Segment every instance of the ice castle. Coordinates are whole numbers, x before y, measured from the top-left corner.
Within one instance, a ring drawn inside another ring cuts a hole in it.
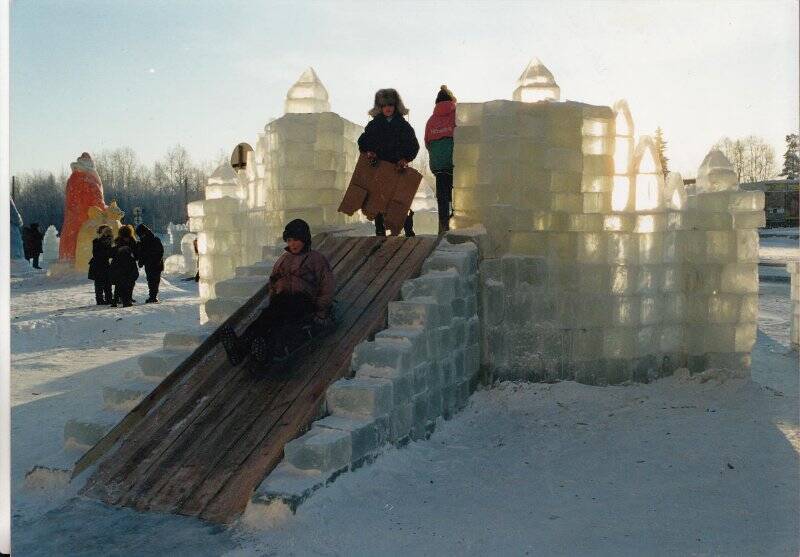
[[[484,366],[500,377],[572,378],[591,383],[648,380],[682,367],[748,367],[756,332],[758,227],[764,225],[763,192],[739,191],[735,173],[722,153],[712,150],[699,167],[695,191],[688,194],[678,173],[663,174],[652,138],[637,135],[630,109],[623,99],[608,107],[560,100],[561,92],[551,71],[535,57],[519,77],[511,99],[458,104],[455,140],[454,230],[485,228],[487,234],[481,262],[481,319]],[[358,156],[356,141],[363,128],[330,111],[328,92],[310,67],[287,92],[284,116],[268,123],[253,148],[245,142],[235,147],[232,158],[209,179],[205,200],[190,204],[191,230],[198,233],[202,298],[206,301],[203,319],[220,319],[236,308],[227,301],[215,303],[215,284],[234,276],[236,267],[260,261],[277,244],[284,223],[300,216],[316,230],[352,225],[356,219],[335,212]]]

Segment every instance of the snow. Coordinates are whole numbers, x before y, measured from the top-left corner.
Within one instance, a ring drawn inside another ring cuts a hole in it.
[[[792,236],[788,234],[772,233],[772,229],[763,229],[760,231],[759,248],[759,262],[763,263],[779,265],[783,266],[787,262],[791,260],[800,261],[800,243],[797,236]]]
[[[198,325],[198,303],[196,282],[171,282],[162,278],[159,304],[142,304],[148,292],[143,272],[136,286],[133,297],[141,303],[131,308],[95,306],[92,282],[74,275],[55,280],[38,273],[11,277],[11,305],[12,386],[11,395],[12,419],[12,478],[15,519],[45,510],[61,502],[60,498],[30,497],[23,489],[24,475],[36,465],[68,467],[81,455],[63,452],[63,427],[70,418],[90,417],[102,409],[102,390],[104,386],[121,384],[138,373],[137,357],[141,354],[159,348],[166,331],[190,328]]]
[[[12,281],[13,540],[15,555],[254,555],[496,554],[567,555],[674,555],[697,554],[797,555],[800,482],[798,476],[798,353],[789,351],[789,284],[774,283],[761,285],[758,340],[753,354],[752,380],[715,371],[691,378],[680,375],[645,385],[595,387],[569,382],[546,384],[505,383],[474,393],[467,408],[450,421],[440,421],[431,439],[387,450],[374,463],[342,475],[299,507],[297,514],[269,531],[253,532],[237,527],[226,529],[189,518],[112,508],[74,496],[80,485],[45,493],[26,491],[21,484],[25,472],[60,451],[64,420],[97,405],[102,383],[118,381],[134,364],[134,356],[157,347],[164,332],[197,322],[197,300],[194,283],[165,284],[162,305],[95,309],[89,281],[54,283],[39,274]]]

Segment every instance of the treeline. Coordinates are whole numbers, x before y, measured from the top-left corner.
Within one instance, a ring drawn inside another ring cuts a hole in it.
[[[186,203],[204,198],[204,189],[208,177],[216,164],[209,162],[194,163],[184,147],[176,145],[159,160],[149,166],[140,162],[136,153],[128,147],[91,153],[103,185],[106,204],[116,201],[125,214],[124,222],[133,223],[133,209],[139,206],[142,210],[142,221],[158,233],[164,232],[168,223],[182,223],[187,221]],[[15,175],[13,196],[16,204],[26,224],[38,221],[43,231],[50,225],[54,225],[60,230],[63,222],[65,188],[70,172],[63,170],[56,175],[50,172],[36,171]]]

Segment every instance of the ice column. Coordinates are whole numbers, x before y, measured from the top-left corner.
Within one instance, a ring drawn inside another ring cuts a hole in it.
[[[246,212],[246,204],[241,198],[230,196],[225,196],[190,202],[188,207],[190,231],[197,233],[200,278],[199,287],[199,295],[203,304],[208,300],[216,297],[215,288],[216,283],[234,276],[236,267],[242,265],[243,253],[241,237],[242,219]],[[204,305],[201,306],[201,323],[208,320]],[[214,175],[225,174],[218,168]]]
[[[315,232],[322,226],[339,225],[360,220],[360,213],[350,218],[336,211],[358,157],[357,139],[363,128],[330,112],[316,114],[288,114],[267,124],[264,136],[257,146],[264,167],[259,196],[264,199],[268,229],[266,236],[271,240],[278,241],[284,225],[292,219],[299,218],[306,220]]]
[[[687,320],[686,335],[690,369],[699,370],[708,367],[748,368],[750,363],[750,352],[755,341],[758,309],[758,227],[764,226],[764,193],[760,191],[740,191],[733,168],[721,152],[714,150],[708,154],[698,169],[696,195],[687,197],[689,223],[686,233],[686,256],[685,281]]]

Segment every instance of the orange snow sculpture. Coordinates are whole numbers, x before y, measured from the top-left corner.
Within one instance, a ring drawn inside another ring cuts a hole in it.
[[[60,237],[59,254],[59,260],[65,262],[74,260],[78,233],[83,223],[87,220],[89,207],[96,207],[102,210],[107,209],[103,197],[103,186],[92,159],[88,153],[84,152],[75,162],[71,163],[72,172],[67,182],[65,198],[65,215]]]

